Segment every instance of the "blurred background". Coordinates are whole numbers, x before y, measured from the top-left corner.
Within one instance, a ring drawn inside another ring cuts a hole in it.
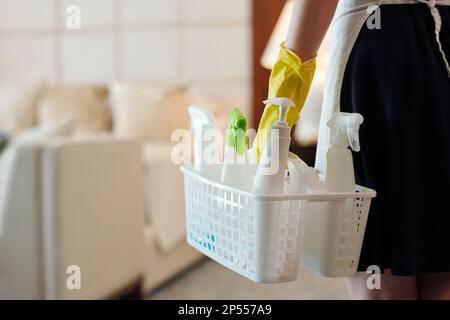
[[[347,299],[343,280],[321,278],[302,270],[297,282],[277,285],[256,285],[205,258],[185,244],[183,189],[182,176],[170,157],[173,146],[170,135],[176,128],[190,128],[186,111],[189,104],[198,104],[213,110],[219,126],[224,131],[227,112],[233,107],[240,107],[249,120],[251,127],[256,127],[262,113],[269,73],[287,29],[291,7],[291,1],[276,0],[0,0],[0,298],[59,299],[97,299],[127,297],[157,299],[219,298],[224,299]],[[301,153],[306,162],[313,164],[328,46],[326,41],[321,50],[314,84],[294,135],[293,150]]]
[[[60,0],[15,1],[1,0],[0,23],[2,40],[0,53],[1,83],[13,81],[45,80],[52,84],[106,85],[119,81],[144,81],[150,84],[183,84],[189,86],[189,90],[227,104],[241,106],[248,109],[251,103],[252,43],[252,18],[251,1],[241,0],[222,1],[134,0],[129,1],[119,0]],[[70,25],[76,16],[73,5],[80,9],[80,29]]]

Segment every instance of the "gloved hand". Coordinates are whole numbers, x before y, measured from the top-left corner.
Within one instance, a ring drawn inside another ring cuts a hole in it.
[[[271,72],[269,83],[269,87],[268,98],[273,98],[284,97],[289,98],[295,102],[297,108],[289,108],[287,113],[286,120],[291,127],[298,121],[313,79],[316,66],[316,59],[314,58],[304,62],[292,51],[284,47],[284,42],[280,46],[280,52],[277,60]],[[266,106],[259,124],[258,131],[253,144],[253,148],[258,159],[266,143],[268,135],[273,124],[278,120],[279,114],[277,106],[270,105]]]

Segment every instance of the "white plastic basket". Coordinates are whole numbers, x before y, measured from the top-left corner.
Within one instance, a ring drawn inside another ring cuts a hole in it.
[[[302,208],[305,217],[304,221],[306,226],[303,234],[304,241],[300,258],[300,265],[306,269],[327,277],[338,277],[354,275],[356,273],[363,241],[371,200],[377,194],[373,190],[357,186],[357,192],[346,197],[348,198],[322,201],[316,203],[311,201],[306,202]]]
[[[181,169],[184,174],[187,242],[199,251],[230,269],[256,282],[273,283],[296,280],[305,223],[304,219],[310,216],[304,213],[314,206],[313,202],[329,202],[336,224],[326,241],[322,241],[317,252],[311,252],[306,267],[320,273],[322,269],[332,275],[342,275],[355,273],[371,199],[376,195],[373,190],[360,188],[359,192],[351,193],[290,194],[282,195],[257,195],[218,183],[222,165],[212,165],[209,170],[211,178],[202,177],[192,166],[182,166]],[[352,212],[347,215],[343,212],[339,213],[340,203],[352,203]],[[323,246],[324,243],[332,243],[337,240],[336,246]],[[340,237],[348,237],[348,242],[340,243]],[[359,229],[346,229],[350,224]],[[325,248],[327,257],[323,258]],[[323,263],[327,264],[327,268],[323,268]],[[341,257],[342,249],[345,254]],[[348,264],[351,260],[353,265]]]

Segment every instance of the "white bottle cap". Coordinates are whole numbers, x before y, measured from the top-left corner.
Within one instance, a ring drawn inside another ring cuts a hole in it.
[[[359,128],[362,123],[364,119],[362,115],[357,113],[350,113],[338,112],[333,115],[330,119],[327,124],[331,129],[331,142],[332,146],[346,148],[349,146],[356,152],[360,151],[359,134]]]
[[[192,105],[188,107],[188,112],[190,116],[192,129],[196,130],[204,127],[209,128],[214,127],[216,122],[216,121],[212,113],[208,109],[201,107],[193,105]]]
[[[292,100],[288,98],[280,97],[281,98],[276,98],[268,99],[262,102],[266,105],[274,105],[279,107],[279,119],[272,127],[272,129],[278,129],[279,131],[279,135],[282,136],[290,136],[290,131],[291,129],[286,121],[286,116],[288,107],[289,108],[294,108],[295,104]]]

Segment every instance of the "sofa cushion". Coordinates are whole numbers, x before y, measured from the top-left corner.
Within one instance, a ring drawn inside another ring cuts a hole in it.
[[[166,141],[170,140],[171,134],[174,129],[188,127],[188,116],[186,110],[189,103],[186,93],[186,88],[181,86],[175,87],[160,85],[152,85],[143,83],[137,84],[128,83],[130,84],[117,84],[113,85],[110,91],[111,104],[113,112],[113,132],[117,135],[123,137],[134,137],[132,138]]]
[[[75,86],[71,87],[58,86],[50,88],[44,93],[42,98],[38,104],[38,123],[44,125],[57,119],[69,115],[74,117],[75,121],[74,134],[87,134],[103,132],[110,130],[110,111],[106,102],[107,92],[106,88],[100,87]]]
[[[0,87],[0,131],[9,132],[7,133],[15,134],[21,130],[35,125],[36,121],[36,104],[40,95],[44,88],[44,83],[40,82],[26,85],[6,85]]]

